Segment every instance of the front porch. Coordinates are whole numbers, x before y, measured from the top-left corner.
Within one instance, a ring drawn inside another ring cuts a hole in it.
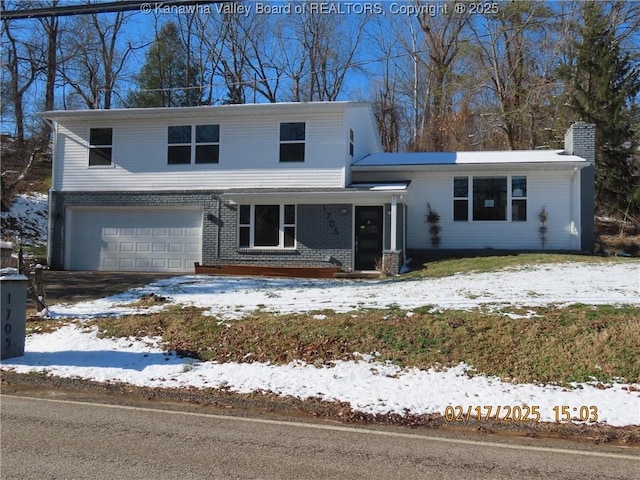
[[[397,275],[404,262],[406,212],[405,199],[408,182],[399,182],[392,184],[353,184],[346,188],[316,189],[253,189],[229,190],[219,195],[219,218],[212,219],[218,226],[216,238],[203,239],[203,263],[197,266],[197,271],[215,274],[255,275],[328,278],[336,273],[350,273],[361,276],[373,276],[357,272],[379,272],[389,275]],[[273,211],[269,219],[273,232],[270,237],[264,233],[265,218],[262,212]],[[274,239],[272,246],[261,243],[267,237]],[[208,251],[212,251],[214,246],[216,255],[204,255]]]

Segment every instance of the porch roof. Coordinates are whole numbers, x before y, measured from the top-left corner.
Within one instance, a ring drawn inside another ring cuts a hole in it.
[[[248,188],[229,189],[220,195],[236,203],[244,201],[252,202],[263,198],[273,201],[279,197],[286,201],[296,201],[300,203],[327,203],[328,201],[349,203],[369,199],[376,199],[380,200],[389,199],[394,195],[402,195],[406,194],[410,181],[403,181],[399,182],[378,182],[354,183],[344,188],[331,187],[323,188]]]

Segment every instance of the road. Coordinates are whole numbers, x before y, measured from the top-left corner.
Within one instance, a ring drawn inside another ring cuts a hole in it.
[[[636,448],[560,443],[551,447],[548,441],[529,439],[512,440],[507,444],[490,440],[441,437],[441,433],[401,428],[361,428],[332,423],[307,423],[254,416],[232,416],[203,412],[111,405],[63,400],[12,396],[0,395],[1,431],[1,459],[0,476],[3,480],[18,479],[222,479],[455,479],[636,479],[640,471],[640,455]]]

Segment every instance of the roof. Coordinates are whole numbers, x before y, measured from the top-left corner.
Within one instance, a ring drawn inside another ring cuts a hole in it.
[[[53,121],[74,120],[113,120],[167,118],[185,117],[224,116],[262,115],[288,113],[314,113],[343,112],[351,108],[371,108],[369,102],[333,101],[331,102],[293,102],[263,103],[228,105],[217,105],[182,107],[127,108],[114,109],[72,110],[60,110],[40,112],[39,116]]]
[[[412,166],[429,166],[466,165],[543,163],[576,163],[589,164],[586,160],[579,156],[565,154],[563,150],[532,150],[516,151],[489,151],[467,152],[428,152],[406,153],[375,153],[367,156],[351,165],[356,168],[364,168]]]
[[[400,181],[398,182],[381,182],[353,183],[346,188],[338,187],[323,187],[293,188],[239,188],[229,189],[222,193],[223,196],[242,195],[271,195],[294,194],[316,195],[333,194],[358,194],[364,192],[397,192],[406,191],[411,181]]]
[[[400,181],[396,182],[380,182],[354,183],[345,188],[332,187],[326,188],[240,188],[227,190],[220,195],[234,201],[246,201],[257,200],[263,197],[277,197],[289,199],[301,198],[304,203],[326,203],[327,198],[339,201],[348,201],[353,198],[361,199],[365,197],[388,197],[395,194],[405,194],[411,181]]]

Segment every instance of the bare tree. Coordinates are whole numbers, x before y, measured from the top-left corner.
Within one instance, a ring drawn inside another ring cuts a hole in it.
[[[126,19],[124,12],[119,12],[108,16],[93,14],[76,18],[69,24],[63,37],[63,58],[59,66],[59,71],[64,82],[72,88],[74,94],[79,96],[89,109],[111,109],[116,89],[131,53],[138,47],[134,47],[129,40],[124,46],[119,42]]]
[[[334,16],[323,14],[316,6],[317,2],[307,1],[302,13],[290,18],[287,26],[281,26],[280,38],[287,39],[280,44],[282,50],[289,61],[286,73],[292,80],[292,96],[294,101],[335,101],[343,91],[346,76],[354,69],[354,60],[358,51],[366,23],[371,19],[368,15],[360,15],[356,17],[342,16]]]
[[[448,127],[448,117],[453,109],[453,99],[454,93],[452,85],[456,75],[456,62],[460,49],[461,41],[460,36],[468,21],[468,15],[458,15],[453,7],[437,15],[432,15],[426,10],[422,10],[418,18],[420,27],[424,33],[428,49],[428,84],[422,128],[424,133],[421,137],[417,146],[420,150],[434,150],[438,151],[446,149],[446,134]],[[415,2],[420,5],[420,1]]]
[[[27,41],[20,40],[14,36],[10,23],[6,19],[2,24],[2,37],[6,40],[2,42],[5,46],[3,54],[3,76],[7,76],[7,81],[2,81],[2,90],[3,104],[7,103],[11,106],[15,125],[16,138],[19,144],[23,144],[25,140],[25,126],[24,95],[37,79],[41,69],[41,57],[36,45]],[[1,8],[5,8],[3,0]]]
[[[555,61],[547,62],[549,58],[554,58],[558,53],[549,42],[549,38],[543,25],[549,26],[554,13],[547,7],[541,3],[527,1],[507,4],[495,15],[482,17],[481,21],[470,24],[476,41],[478,63],[487,80],[486,85],[490,91],[486,97],[487,103],[482,114],[490,122],[491,126],[502,134],[508,149],[536,148],[537,142],[538,121],[542,116],[541,107],[553,92],[555,82],[548,80],[554,77],[553,66]],[[486,107],[492,104],[496,107],[492,110]]]

